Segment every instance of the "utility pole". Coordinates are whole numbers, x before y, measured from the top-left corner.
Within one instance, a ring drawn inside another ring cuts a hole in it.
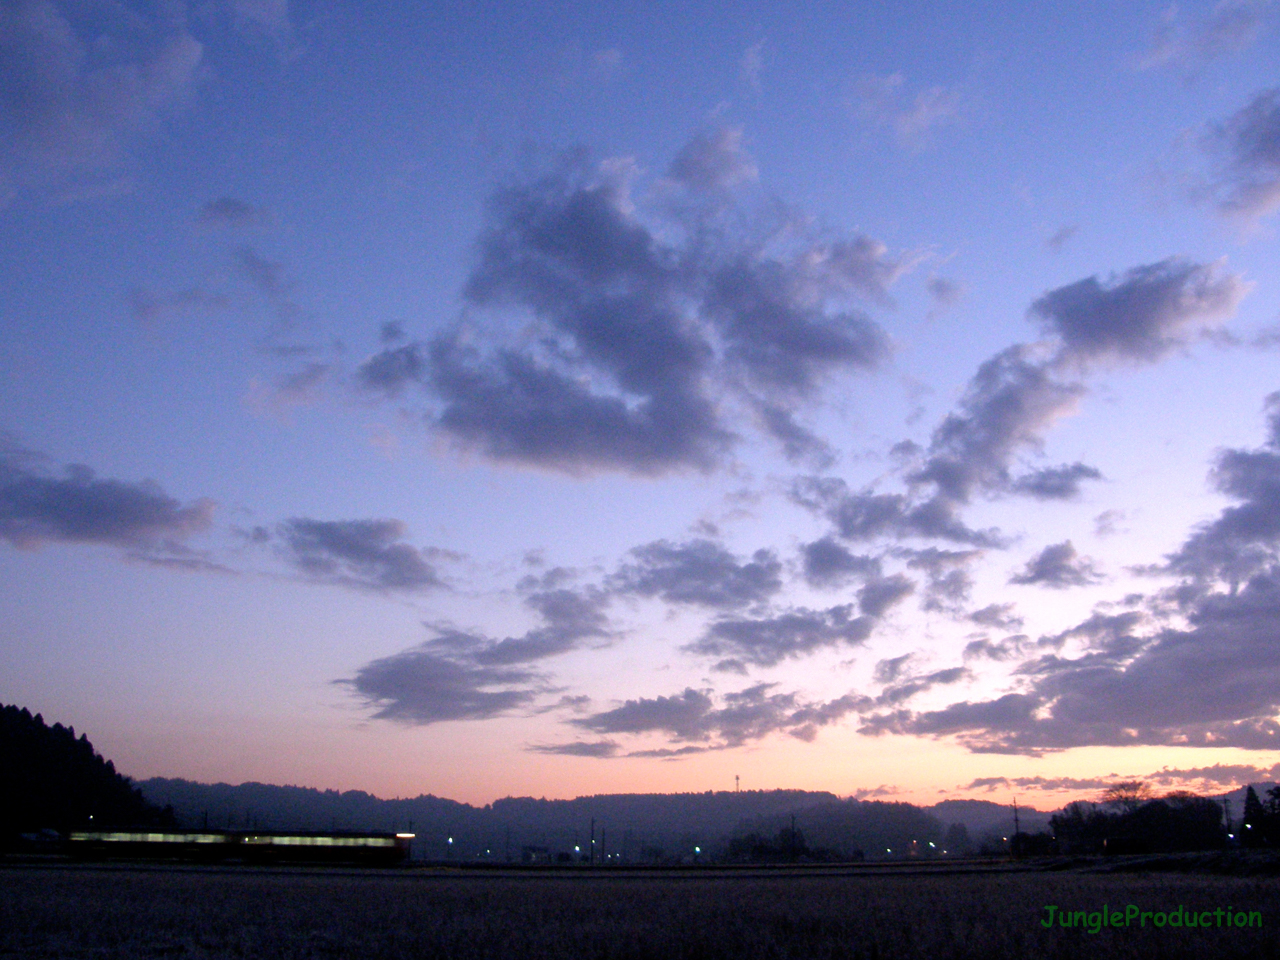
[[[737,775],[735,775],[735,793],[740,793],[740,777]]]
[[[1012,840],[1011,849],[1011,855],[1016,857],[1018,848],[1020,844],[1019,838],[1020,832],[1020,826],[1016,795],[1013,797],[1015,828]]]

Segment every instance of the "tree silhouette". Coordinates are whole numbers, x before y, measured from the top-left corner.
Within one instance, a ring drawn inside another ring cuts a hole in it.
[[[113,764],[96,753],[86,735],[76,736],[74,727],[46,726],[42,716],[14,706],[0,706],[0,843],[8,843],[23,832],[49,828],[62,831],[93,826],[161,826],[173,824],[172,813],[147,803],[126,777],[117,774]]]

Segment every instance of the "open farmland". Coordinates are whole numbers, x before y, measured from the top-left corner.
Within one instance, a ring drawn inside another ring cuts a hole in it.
[[[375,872],[97,865],[0,868],[0,958],[280,957],[285,958],[531,957],[566,958],[796,957],[1048,958],[1233,957],[1277,956],[1280,943],[1280,885],[1275,879],[1186,874],[984,871],[938,875],[864,871],[716,873],[698,871],[613,874],[584,871],[461,873],[425,869]],[[1261,928],[1157,929],[1150,924],[1099,930],[1043,928],[1046,904],[1069,910],[1099,911],[1105,902],[1114,911],[1133,903],[1143,911],[1241,909],[1261,913]]]

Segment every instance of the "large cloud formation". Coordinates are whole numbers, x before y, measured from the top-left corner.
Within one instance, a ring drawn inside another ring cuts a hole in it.
[[[1145,744],[1230,747],[1273,750],[1280,746],[1280,544],[1280,393],[1267,400],[1268,428],[1265,445],[1256,450],[1228,450],[1221,454],[1212,476],[1221,491],[1237,501],[1194,532],[1169,559],[1164,571],[1184,575],[1184,580],[1144,610],[1096,615],[1056,637],[1043,638],[1039,648],[1073,646],[1075,655],[1044,654],[1022,664],[1016,672],[1024,681],[1022,688],[990,701],[958,702],[939,710],[915,713],[905,709],[867,716],[863,729],[870,734],[888,731],[914,735],[953,736],[974,751],[1034,754],[1078,746]]]
[[[901,445],[916,462],[906,474],[907,489],[900,493],[850,489],[841,479],[812,476],[798,478],[791,490],[793,500],[830,520],[836,536],[849,542],[919,539],[944,541],[976,548],[1005,546],[1007,540],[998,529],[971,529],[962,518],[963,508],[978,497],[1024,496],[1046,501],[1075,499],[1086,481],[1102,479],[1100,470],[1083,462],[1026,468],[1023,459],[1040,451],[1051,425],[1073,412],[1088,390],[1079,377],[1097,367],[1154,363],[1203,336],[1233,313],[1251,285],[1220,262],[1201,264],[1170,257],[1105,280],[1092,276],[1046,292],[1031,305],[1029,314],[1049,336],[1043,343],[1010,345],[979,365],[956,408],[935,427],[926,451],[913,444]],[[818,567],[837,558],[828,548]]]
[[[489,457],[575,473],[610,469],[648,476],[682,468],[708,469],[723,461],[740,435],[734,404],[794,457],[823,456],[823,445],[793,418],[833,373],[875,368],[888,354],[888,338],[881,328],[853,305],[856,300],[885,301],[890,284],[914,262],[866,236],[835,240],[804,235],[794,218],[783,217],[762,234],[747,232],[729,198],[732,188],[755,177],[738,132],[722,130],[699,135],[680,152],[662,186],[669,198],[640,214],[631,196],[632,166],[615,160],[593,167],[578,157],[537,181],[508,187],[494,196],[465,295],[471,310],[464,328],[423,341],[387,348],[360,367],[356,382],[376,393],[398,395],[409,385],[420,386],[437,402],[431,420],[446,436]]]

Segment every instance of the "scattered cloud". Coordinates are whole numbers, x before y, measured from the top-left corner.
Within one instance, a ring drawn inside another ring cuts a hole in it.
[[[838,721],[864,699],[850,695],[829,702],[803,703],[795,693],[774,693],[777,684],[761,683],[735,693],[724,694],[717,703],[710,691],[687,688],[677,695],[629,700],[618,707],[568,722],[599,734],[634,734],[663,733],[674,743],[688,742],[703,744],[705,749],[722,749],[740,746],[779,731],[808,742],[815,737],[818,728]],[[656,756],[655,751],[644,751],[629,755]],[[671,751],[663,750],[660,755],[671,755]]]
[[[1168,570],[1204,581],[1224,581],[1234,587],[1275,562],[1277,542],[1280,538],[1280,391],[1267,396],[1265,407],[1268,423],[1268,435],[1263,447],[1253,450],[1227,450],[1220,453],[1210,478],[1216,488],[1238,503],[1224,509],[1216,519],[1198,527],[1178,550],[1169,557]]]
[[[1008,630],[1016,630],[1021,628],[1024,622],[1022,618],[1015,613],[1016,605],[1012,603],[999,604],[993,603],[970,614],[969,619],[978,625]]]
[[[1056,253],[1061,251],[1068,241],[1072,239],[1078,231],[1078,225],[1074,224],[1069,224],[1061,227],[1050,236],[1045,242],[1047,248]]]
[[[607,758],[617,756],[619,752],[619,746],[615,741],[607,740],[598,741],[577,741],[563,744],[543,745],[535,745],[527,747],[529,751],[543,754],[595,758]]]
[[[1123,275],[1101,283],[1096,275],[1048,292],[1032,304],[1028,313],[1048,332],[1062,338],[1060,361],[1084,365],[1096,362],[1149,362],[1158,360],[1211,329],[1232,314],[1251,286],[1238,274],[1225,270],[1225,259],[1203,265],[1173,258],[1131,269]]]
[[[1204,137],[1204,145],[1219,162],[1209,189],[1221,214],[1251,223],[1280,210],[1280,86],[1259,92],[1250,102],[1224,121],[1210,126]]]
[[[667,173],[670,180],[698,193],[708,193],[727,190],[758,178],[758,167],[742,145],[743,132],[741,128],[721,127],[698,133],[678,152]]]
[[[912,152],[919,152],[931,145],[934,133],[940,127],[957,124],[963,120],[968,108],[966,100],[958,88],[939,85],[924,87],[910,95],[903,73],[895,73],[882,76],[872,75],[861,78],[851,86],[850,104],[857,115],[892,130],[900,146]]]
[[[630,550],[631,561],[623,564],[608,580],[608,587],[614,592],[661,598],[670,603],[685,603],[720,609],[731,609],[762,603],[780,590],[782,565],[774,553],[763,549],[755,552],[749,561],[740,561],[722,546],[710,540],[694,540],[676,545],[664,539]]]
[[[854,604],[844,604],[821,610],[801,608],[757,618],[726,617],[713,621],[701,638],[682,649],[695,655],[723,658],[720,668],[738,673],[747,664],[764,667],[773,666],[785,659],[806,655],[823,648],[859,645],[870,636],[877,614],[854,615]],[[894,579],[886,588],[875,589],[867,598],[871,608],[883,611],[902,597],[904,586]]]
[[[322,521],[306,518],[293,518],[279,527],[279,548],[287,561],[310,579],[382,591],[416,591],[444,586],[422,551],[402,542],[406,527],[401,521],[387,519],[370,520]]]
[[[353,679],[340,681],[377,710],[373,717],[421,725],[450,720],[485,719],[514,711],[534,712],[537,699],[554,691],[546,676],[529,665],[571,651],[587,640],[606,640],[612,636],[604,610],[610,598],[600,592],[557,589],[530,594],[523,603],[538,614],[541,624],[519,636],[497,639],[444,624],[428,625],[433,635],[419,646],[369,663],[360,668]],[[558,706],[581,708],[581,698],[562,698]],[[545,747],[542,752],[558,752]]]
[[[1061,543],[1048,546],[1028,562],[1022,572],[1012,577],[1009,583],[1021,585],[1036,585],[1059,589],[1096,584],[1102,579],[1092,559],[1078,554],[1071,542],[1067,540]]]
[[[1264,2],[1234,2],[1228,0],[1216,4],[1207,16],[1188,20],[1180,18],[1176,7],[1171,7],[1163,17],[1151,48],[1136,59],[1136,69],[1147,70],[1159,67],[1175,67],[1191,80],[1212,62],[1241,53],[1253,45],[1265,30]]]
[[[840,587],[855,579],[864,580],[878,578],[882,572],[879,558],[863,555],[855,555],[828,535],[817,541],[803,545],[801,549],[804,577],[810,585],[821,587]]]
[[[355,694],[377,708],[373,718],[423,725],[444,721],[486,719],[530,706],[547,688],[541,675],[523,667],[501,666],[483,666],[439,652],[424,646],[375,660],[361,667],[353,679],[339,682],[349,686]]]
[[[1046,429],[1060,418],[1073,412],[1085,388],[1055,379],[1045,363],[1030,346],[1013,345],[983,363],[971,381],[957,412],[948,415],[933,433],[926,463],[910,477],[915,483],[933,482],[944,497],[955,504],[967,503],[976,492],[1004,492],[1013,486],[1009,468],[1016,453],[1025,448],[1037,448]]]
[[[32,549],[48,543],[102,544],[145,554],[158,550],[171,554],[179,552],[181,542],[209,528],[215,504],[203,498],[184,506],[151,481],[135,482],[98,478],[88,466],[69,465],[61,478],[43,470],[43,458],[11,445],[0,447],[0,537],[19,549]]]
[[[1078,462],[1073,464],[1039,469],[1015,479],[1009,488],[1014,492],[1030,496],[1040,500],[1067,500],[1074,499],[1079,495],[1081,483],[1086,480],[1102,480],[1102,474],[1097,468]]]

